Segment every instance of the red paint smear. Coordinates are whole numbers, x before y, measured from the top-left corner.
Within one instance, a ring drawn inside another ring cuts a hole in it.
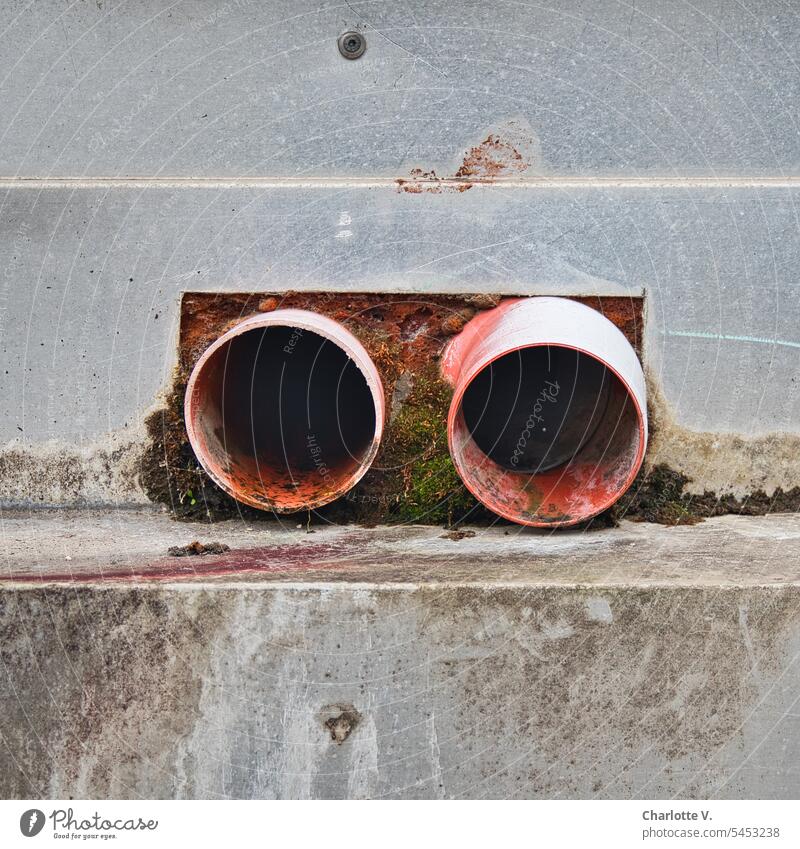
[[[221,555],[211,555],[181,558],[169,557],[150,562],[139,567],[122,567],[94,572],[68,573],[64,572],[32,573],[19,573],[0,576],[0,582],[47,583],[94,583],[100,581],[114,582],[135,579],[156,581],[264,573],[287,573],[331,569],[342,566],[349,547],[338,545],[320,544],[316,545],[286,545],[237,550]]]

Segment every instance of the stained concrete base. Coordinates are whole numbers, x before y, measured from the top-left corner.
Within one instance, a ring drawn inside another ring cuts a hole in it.
[[[686,529],[627,523],[615,530],[553,534],[513,528],[475,529],[476,536],[453,540],[436,528],[282,528],[278,523],[190,525],[151,511],[77,512],[2,513],[5,562],[0,570],[0,794],[4,797],[666,797],[798,797],[800,784],[800,517],[720,518]],[[180,558],[166,556],[167,548],[197,540],[231,545],[227,554]]]

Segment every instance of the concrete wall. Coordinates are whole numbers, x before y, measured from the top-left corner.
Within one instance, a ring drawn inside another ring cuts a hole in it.
[[[793,485],[798,479],[800,416],[795,376],[800,356],[797,289],[800,144],[796,109],[800,79],[793,57],[800,25],[784,4],[767,0],[754,7],[568,0],[554,9],[500,2],[258,3],[249,0],[62,4],[47,0],[32,6],[8,1],[0,11],[0,233],[0,374],[5,402],[0,411],[0,497],[7,503],[127,503],[145,500],[135,479],[145,413],[157,405],[175,362],[179,297],[184,290],[254,291],[292,288],[598,294],[645,293],[647,300],[645,355],[654,400],[666,425],[651,453],[692,474],[695,487],[737,491]],[[436,183],[410,194],[395,183],[417,168],[453,177],[470,149],[493,135],[520,155],[501,177],[463,192]],[[353,25],[365,31],[369,48],[362,59],[349,63],[337,53],[336,36]]]
[[[10,572],[0,574],[0,797],[361,798],[369,797],[616,798],[797,798],[800,781],[800,516],[724,517],[682,529],[632,523],[598,533],[554,534],[488,529],[456,542],[433,528],[295,530],[222,523],[211,532],[233,548],[227,555],[177,559],[164,556],[168,546],[211,537],[207,526],[178,523],[144,512],[116,510],[97,516],[85,511],[6,514],[4,528]]]
[[[0,8],[0,491],[5,567],[0,573],[0,796],[329,797],[398,796],[797,797],[800,544],[796,517],[724,518],[686,529],[640,525],[572,535],[483,528],[474,539],[440,539],[441,529],[284,528],[178,524],[151,510],[89,511],[86,505],[131,505],[147,501],[137,479],[147,413],[158,407],[172,379],[182,292],[317,290],[646,295],[644,356],[656,429],[647,457],[692,475],[695,490],[771,491],[800,482],[800,298],[799,17],[787,2],[561,0],[553,5],[455,0],[308,2],[301,0],[95,0],[80,2],[4,0]],[[225,566],[210,557],[179,571],[166,549],[215,534],[232,546]],[[337,54],[336,36],[353,26],[366,33],[368,52],[353,63]],[[498,144],[509,157],[497,174],[474,173],[484,145]],[[79,510],[8,510],[8,505],[79,505]]]
[[[795,681],[800,639],[796,619],[789,634],[783,632],[786,616],[797,612],[798,594],[709,589],[677,592],[519,590],[515,592],[478,588],[353,590],[345,586],[325,589],[52,589],[8,594],[3,629],[11,679],[24,687],[24,702],[11,691],[3,701],[3,738],[15,758],[4,756],[3,797],[354,798],[394,797],[598,798],[795,798],[799,784]],[[740,623],[754,621],[758,674],[751,676]],[[32,642],[27,631],[45,617],[53,625]],[[352,713],[339,735],[325,723]],[[22,681],[23,669],[36,670],[33,682]],[[647,626],[636,627],[645,609]]]

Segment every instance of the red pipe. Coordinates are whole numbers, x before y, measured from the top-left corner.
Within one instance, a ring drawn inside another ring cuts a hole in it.
[[[281,513],[315,508],[335,500],[354,486],[366,472],[376,456],[384,426],[385,404],[381,380],[373,362],[357,338],[336,321],[306,310],[285,309],[250,317],[223,334],[201,355],[190,376],[185,397],[185,418],[188,436],[199,462],[214,481],[233,498],[252,506]]]
[[[442,373],[455,389],[448,417],[448,438],[451,456],[463,483],[477,499],[494,512],[516,523],[541,527],[568,526],[589,519],[612,505],[631,485],[643,461],[647,438],[646,392],[643,371],[635,352],[622,333],[599,312],[570,299],[541,297],[509,300],[471,320],[446,348]]]

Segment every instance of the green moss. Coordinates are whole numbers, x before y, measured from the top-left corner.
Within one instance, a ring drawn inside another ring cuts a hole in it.
[[[372,480],[367,475],[366,486],[373,482],[382,489],[383,514],[379,521],[420,522],[429,524],[452,523],[476,508],[476,502],[461,483],[449,455],[446,423],[452,392],[450,387],[440,378],[437,364],[431,364],[416,372],[409,394],[388,427],[384,442],[385,446],[377,465],[382,469]]]
[[[796,512],[800,506],[800,486],[786,491],[779,488],[769,495],[760,489],[739,498],[731,494],[722,494],[706,491],[700,494],[686,492],[686,487],[691,479],[665,465],[659,464],[640,474],[629,490],[607,513],[613,523],[622,518],[672,525],[694,524],[706,518],[730,514],[747,515],[764,515],[775,512]]]
[[[415,464],[408,478],[408,482],[402,497],[390,518],[405,522],[414,521],[426,524],[451,524],[466,515],[475,506],[475,502],[461,482],[448,456],[438,453]]]

